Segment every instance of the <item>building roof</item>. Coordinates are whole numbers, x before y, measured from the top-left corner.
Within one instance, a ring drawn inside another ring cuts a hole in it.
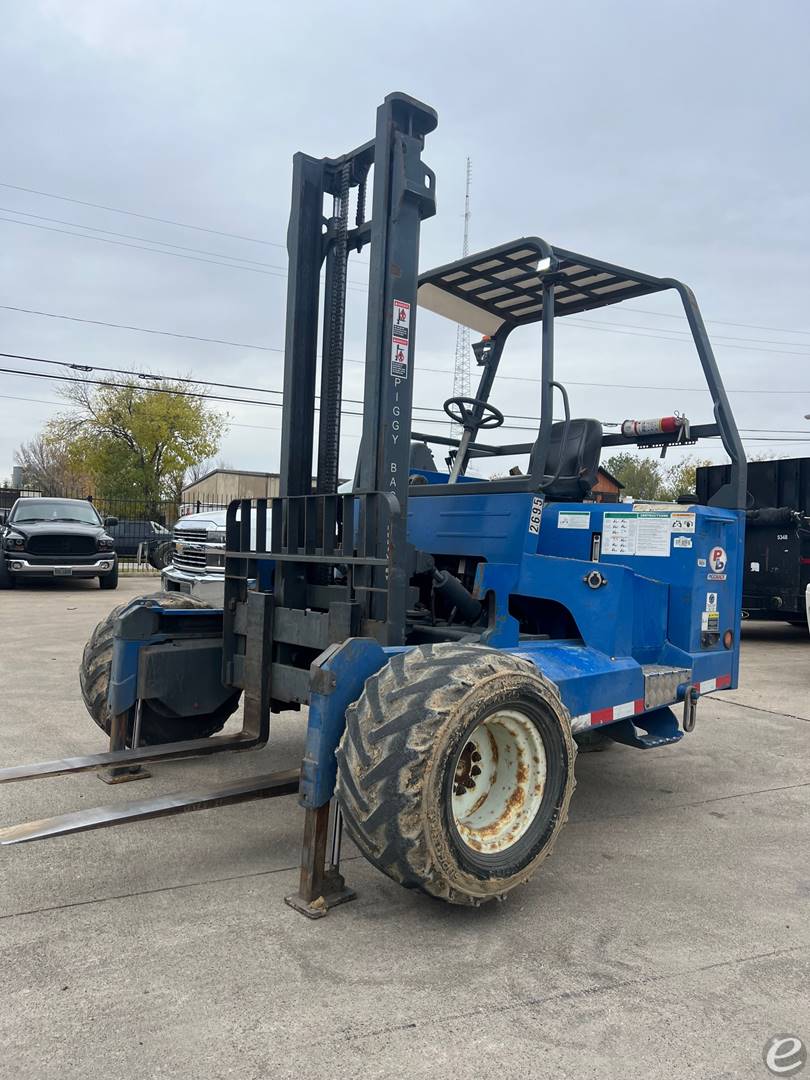
[[[243,477],[260,477],[266,479],[279,477],[279,472],[269,472],[246,470],[223,468],[216,468],[185,485],[182,490],[185,491],[206,480],[216,475]]]
[[[620,489],[624,490],[625,485],[620,481],[611,473],[604,466],[600,465],[598,471],[600,473],[613,483]]]

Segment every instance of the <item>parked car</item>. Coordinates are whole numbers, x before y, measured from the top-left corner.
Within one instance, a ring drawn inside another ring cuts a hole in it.
[[[16,500],[4,525],[0,526],[0,589],[12,587],[17,581],[32,578],[70,577],[83,578],[98,577],[101,589],[116,589],[118,584],[118,559],[114,548],[115,542],[108,530],[118,523],[114,516],[102,520],[94,506],[86,500],[55,498],[24,497]]]
[[[144,558],[148,560],[153,551],[162,543],[168,543],[171,539],[171,531],[159,523],[149,520],[142,520],[120,519],[116,525],[110,526],[109,532],[115,541],[115,549],[119,557],[136,557],[141,549]]]

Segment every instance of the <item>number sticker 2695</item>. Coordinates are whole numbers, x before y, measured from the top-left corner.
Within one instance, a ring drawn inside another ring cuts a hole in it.
[[[543,498],[536,496],[533,499],[529,523],[529,533],[535,535],[539,534],[542,516],[543,506]]]

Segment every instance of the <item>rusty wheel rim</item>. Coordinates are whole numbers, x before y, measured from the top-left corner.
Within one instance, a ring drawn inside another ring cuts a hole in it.
[[[500,709],[487,716],[470,734],[459,751],[454,768],[452,788],[452,811],[459,836],[463,843],[478,853],[494,855],[504,851],[519,841],[530,827],[540,808],[546,781],[547,765],[545,749],[540,732],[528,716],[517,709]]]

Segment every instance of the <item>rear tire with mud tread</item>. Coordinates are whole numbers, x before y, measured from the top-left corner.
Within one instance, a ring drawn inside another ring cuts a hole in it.
[[[397,883],[455,904],[476,906],[502,895],[528,879],[549,854],[565,820],[575,784],[573,770],[576,749],[571,735],[569,714],[562,704],[556,687],[526,660],[483,646],[450,643],[422,646],[395,656],[366,682],[362,696],[347,709],[346,727],[338,749],[336,794],[349,834],[367,860]],[[450,825],[452,780],[449,772],[470,732],[486,715],[512,707],[523,709],[539,729],[549,761],[547,788],[531,827],[530,843],[517,842],[496,857],[480,859],[462,842],[454,824]]]
[[[85,647],[79,670],[81,692],[87,709],[97,726],[109,736],[110,730],[110,716],[107,703],[112,662],[114,627],[117,618],[134,601],[130,601],[116,607],[97,625]],[[140,745],[157,745],[169,742],[206,738],[220,731],[239,704],[239,694],[234,694],[215,713],[204,716],[177,717],[164,715],[147,702],[142,705]],[[212,606],[187,594],[176,592],[158,592],[139,598],[145,600],[158,600],[163,607],[179,609],[186,608],[207,608]],[[129,745],[134,717],[130,717],[127,727],[127,744]]]

